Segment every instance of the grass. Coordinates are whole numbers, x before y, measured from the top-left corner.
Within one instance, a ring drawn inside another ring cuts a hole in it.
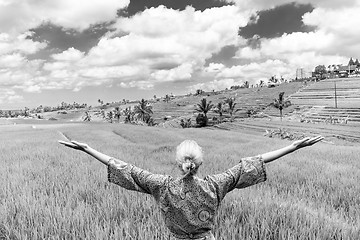
[[[128,191],[107,182],[106,168],[100,163],[84,154],[57,144],[57,139],[63,139],[59,131],[74,139],[84,142],[105,153],[157,173],[177,175],[174,165],[175,148],[183,139],[195,139],[205,150],[205,162],[199,175],[213,174],[223,171],[237,163],[241,157],[255,155],[287,145],[288,141],[237,132],[200,129],[166,129],[117,124],[99,124],[37,125],[36,129],[29,125],[1,126],[0,151],[1,160],[0,177],[0,239],[168,239],[168,234],[154,200],[150,196]],[[360,152],[359,146],[331,145],[320,143],[314,146],[292,154],[267,165],[268,181],[249,188],[229,193],[222,204],[216,219],[215,235],[218,239],[357,239],[360,234],[360,163],[358,159]]]

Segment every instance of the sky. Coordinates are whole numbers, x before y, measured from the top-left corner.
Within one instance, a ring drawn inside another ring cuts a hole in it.
[[[206,91],[226,89],[233,85],[240,85],[245,81],[255,84],[262,80],[266,82],[273,75],[287,79],[295,78],[297,69],[302,68],[309,73],[318,65],[347,64],[350,58],[360,58],[360,32],[355,29],[360,23],[360,0],[299,0],[295,1],[277,0],[105,0],[0,0],[0,109],[5,110],[42,106],[56,106],[63,102],[73,102],[84,103],[95,106],[99,98],[105,102],[116,102],[125,99],[134,100],[165,96],[167,94],[181,95],[195,92],[198,88]]]

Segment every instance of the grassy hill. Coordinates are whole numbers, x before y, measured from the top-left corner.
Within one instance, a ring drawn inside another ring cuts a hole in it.
[[[247,117],[246,110],[252,109],[258,111],[262,111],[277,98],[280,92],[285,92],[285,97],[297,92],[302,88],[303,84],[299,82],[283,83],[276,88],[269,88],[265,87],[261,88],[246,88],[235,90],[224,91],[212,93],[206,93],[201,95],[178,97],[168,103],[164,102],[154,104],[153,107],[155,119],[160,119],[166,116],[180,117],[181,116],[194,116],[196,105],[200,102],[203,97],[215,104],[222,102],[231,97],[235,98],[237,103],[236,107],[241,110],[234,114],[237,117]],[[210,112],[208,117],[218,116],[215,112]],[[290,111],[290,107],[289,109],[284,111]],[[278,116],[278,111],[275,112]]]
[[[303,86],[303,84],[299,82],[292,82],[290,83],[285,83],[273,88],[269,88],[265,87],[261,88],[245,88],[241,89],[206,93],[198,95],[184,96],[177,96],[168,102],[150,100],[154,113],[153,117],[156,122],[163,122],[164,117],[172,116],[172,118],[183,117],[190,117],[194,118],[195,108],[202,98],[205,98],[215,104],[219,102],[223,102],[228,98],[232,97],[236,99],[236,108],[241,109],[235,114],[235,118],[240,118],[247,117],[247,110],[252,109],[258,111],[262,111],[277,98],[280,92],[285,92],[285,98],[299,91]],[[81,109],[51,112],[45,113],[42,114],[45,119],[55,119],[61,121],[82,121],[85,111],[89,111],[94,121],[103,121],[103,119],[99,117],[99,113],[101,110],[110,111],[118,106],[122,109],[136,105],[136,101],[128,104],[111,104],[103,106],[98,106],[91,109]],[[278,115],[278,111],[276,109],[267,111],[271,115]],[[291,112],[294,108],[287,108],[284,113]],[[210,112],[209,117],[217,116],[215,112]]]

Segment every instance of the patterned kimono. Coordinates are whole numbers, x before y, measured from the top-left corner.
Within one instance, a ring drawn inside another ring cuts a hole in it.
[[[260,156],[243,158],[238,164],[224,172],[219,174],[207,176],[203,179],[195,177],[179,178],[175,178],[166,175],[154,174],[130,164],[123,166],[117,165],[115,159],[109,159],[108,176],[109,181],[126,189],[140,192],[150,194],[154,197],[160,208],[166,225],[175,239],[214,239],[211,231],[214,225],[215,216],[221,202],[227,193],[236,188],[244,188],[262,182],[266,180],[266,175],[264,163]]]

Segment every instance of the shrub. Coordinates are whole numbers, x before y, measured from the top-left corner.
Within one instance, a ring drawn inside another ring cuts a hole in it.
[[[200,113],[199,113],[196,118],[196,122],[199,127],[205,127],[207,125],[208,121],[208,119],[204,114]]]

